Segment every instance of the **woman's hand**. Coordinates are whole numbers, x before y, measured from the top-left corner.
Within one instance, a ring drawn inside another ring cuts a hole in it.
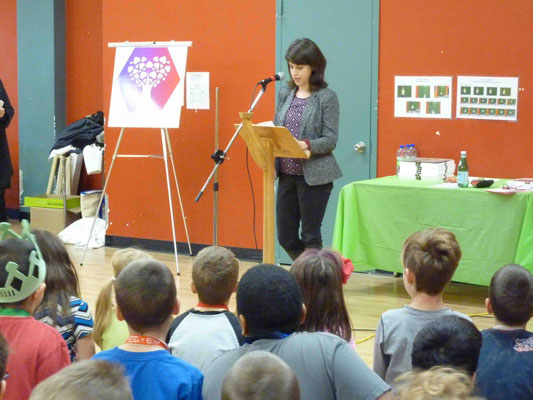
[[[302,150],[308,150],[308,146],[306,142],[304,141],[297,140],[298,144]]]
[[[5,114],[5,109],[1,107],[0,108],[0,118],[2,118]]]

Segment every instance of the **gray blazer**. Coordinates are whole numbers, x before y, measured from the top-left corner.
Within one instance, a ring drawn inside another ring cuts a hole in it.
[[[332,153],[336,146],[338,135],[339,113],[339,105],[337,95],[331,89],[325,88],[311,93],[302,116],[302,139],[309,139],[310,144],[311,158],[303,161],[304,180],[311,186],[330,183],[343,175]],[[286,114],[295,95],[295,90],[285,86],[280,91],[274,121],[274,125],[283,126]]]

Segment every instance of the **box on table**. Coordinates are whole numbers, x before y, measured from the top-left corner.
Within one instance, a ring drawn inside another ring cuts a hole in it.
[[[48,208],[63,209],[64,197],[63,195],[51,194],[44,194],[39,196],[29,197],[25,197],[25,207],[37,207]],[[81,203],[80,196],[74,195],[66,195],[66,208],[69,209],[79,207]]]
[[[67,195],[66,206],[67,204],[66,217],[66,221],[64,220],[63,207],[64,200],[63,195],[45,194],[40,196],[30,197],[25,197],[25,206],[30,207],[30,211],[31,229],[37,229],[46,230],[51,232],[57,234],[72,223],[81,217],[80,196]]]

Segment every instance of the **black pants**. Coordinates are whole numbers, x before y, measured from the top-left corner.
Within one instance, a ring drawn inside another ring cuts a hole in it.
[[[331,192],[333,187],[333,183],[311,186],[306,183],[303,176],[283,174],[279,174],[276,208],[276,217],[278,241],[293,260],[297,258],[306,248],[322,248],[321,226]],[[301,237],[300,234],[300,223],[301,225]]]
[[[0,188],[0,222],[6,222],[8,221],[6,209],[5,200],[5,190],[4,188]]]

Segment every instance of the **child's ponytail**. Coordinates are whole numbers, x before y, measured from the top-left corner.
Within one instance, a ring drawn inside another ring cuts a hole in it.
[[[94,328],[93,331],[94,340],[101,349],[103,342],[102,337],[104,333],[110,325],[113,311],[112,297],[113,291],[113,284],[114,278],[110,278],[101,289],[98,295],[96,304]]]

